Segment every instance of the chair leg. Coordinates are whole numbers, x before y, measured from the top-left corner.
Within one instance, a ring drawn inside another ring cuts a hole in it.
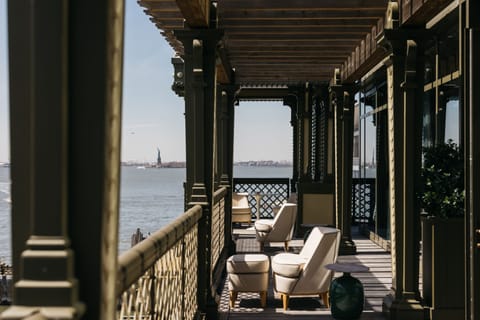
[[[285,252],[288,252],[288,247],[289,249],[288,244],[289,244],[288,241],[285,241],[284,244],[284,248]]]
[[[230,307],[232,308],[234,307],[237,296],[237,292],[235,291],[229,291],[230,303]]]
[[[261,307],[265,308],[264,307],[266,306],[267,296],[267,291],[260,291],[261,305]]]
[[[326,307],[327,308],[331,307],[329,306],[328,291],[326,292],[324,292],[320,294],[320,298],[322,299],[323,303]]]
[[[265,243],[262,241],[258,241],[260,246],[260,252],[264,252]]]
[[[287,294],[283,294],[282,292],[281,297],[282,297],[283,309],[286,310],[288,309],[289,297],[289,295]]]

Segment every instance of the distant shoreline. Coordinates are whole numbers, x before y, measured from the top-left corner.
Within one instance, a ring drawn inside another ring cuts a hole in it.
[[[160,164],[153,163],[149,162],[136,162],[131,161],[127,162],[121,162],[121,166],[130,167],[135,167],[140,169],[155,168],[186,168],[186,162],[182,161],[177,161],[167,162]],[[287,161],[260,160],[262,161],[243,161],[235,162],[234,166],[265,167],[292,167],[292,163]]]

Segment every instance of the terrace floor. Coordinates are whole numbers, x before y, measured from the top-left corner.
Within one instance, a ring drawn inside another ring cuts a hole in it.
[[[266,309],[260,307],[259,293],[239,293],[234,308],[229,308],[228,279],[223,286],[219,307],[220,319],[232,319],[236,320],[261,318],[262,319],[333,319],[329,310],[321,302],[318,296],[306,297],[291,297],[288,310],[283,310],[280,295],[274,292],[271,280],[268,293]],[[391,259],[390,254],[369,240],[359,235],[354,235],[353,239],[357,247],[357,254],[350,256],[339,256],[338,262],[360,263],[369,267],[369,272],[351,274],[363,283],[365,295],[365,305],[361,320],[369,320],[386,319],[382,314],[382,300],[388,294],[391,283]],[[259,252],[260,248],[255,238],[254,231],[246,229],[234,229],[237,253],[248,252]],[[283,252],[283,244],[279,243],[265,248],[265,254],[271,256],[278,252]],[[290,251],[298,252],[303,245],[303,240],[295,240],[290,243]],[[334,277],[342,276],[342,273],[336,273]]]

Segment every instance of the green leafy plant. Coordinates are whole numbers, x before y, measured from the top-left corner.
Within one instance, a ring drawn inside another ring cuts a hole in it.
[[[420,202],[422,207],[428,216],[434,216],[444,218],[464,216],[464,200],[465,196],[464,183],[464,165],[463,150],[456,144],[450,140],[446,143],[442,143],[429,147],[423,149],[424,162],[422,170],[423,183],[423,191],[420,196]]]

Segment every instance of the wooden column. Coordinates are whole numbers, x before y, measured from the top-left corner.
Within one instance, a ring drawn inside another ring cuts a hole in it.
[[[80,1],[21,1],[9,1],[9,35],[11,120],[13,244],[15,279],[14,306],[1,315],[3,319],[18,319],[28,316],[45,319],[114,319],[116,307],[116,289],[119,186],[121,101],[123,50],[123,1],[98,2],[94,5]]]
[[[423,91],[424,71],[423,46],[412,40],[408,40],[406,50],[405,72],[404,81],[402,85],[404,92],[404,119],[403,130],[404,134],[403,153],[403,165],[404,169],[403,180],[403,227],[403,257],[404,271],[402,300],[407,301],[409,310],[407,315],[413,319],[422,319],[423,313],[423,308],[420,303],[419,280],[420,231],[420,206],[418,200],[421,184],[422,130],[423,106]],[[418,30],[417,34],[421,34],[423,30]],[[401,316],[406,316],[403,312]]]
[[[480,127],[478,123],[480,116],[480,93],[478,89],[480,85],[480,63],[478,59],[480,52],[480,20],[478,16],[480,5],[478,1],[468,0],[460,6],[462,20],[461,30],[463,57],[462,55],[461,71],[464,77],[463,103],[465,112],[465,158],[466,170],[465,174],[466,192],[466,265],[467,269],[466,298],[466,319],[471,320],[478,319],[480,315],[480,251],[479,247],[480,237],[480,199],[478,195],[480,191]]]
[[[309,88],[307,84],[306,86],[300,89],[298,93],[298,103],[297,116],[299,123],[299,139],[301,139],[299,146],[300,157],[299,176],[300,183],[308,181],[311,181],[310,171],[311,155],[311,102]]]
[[[327,170],[328,162],[328,118],[329,100],[328,85],[321,85],[316,88],[315,98],[315,102],[317,109],[317,119],[316,152],[316,174],[314,180],[321,183],[325,183],[327,179],[328,174]]]
[[[219,145],[218,156],[222,159],[220,187],[228,187],[228,195],[225,202],[225,241],[229,256],[235,253],[235,244],[232,237],[232,224],[231,220],[232,196],[231,198],[233,183],[233,156],[234,134],[234,113],[235,93],[238,87],[234,85],[222,85],[218,87],[220,107],[220,121],[219,136],[223,136]]]
[[[356,248],[355,244],[352,240],[351,230],[352,208],[352,195],[353,155],[354,107],[355,102],[354,97],[355,92],[352,86],[345,86],[344,99],[342,129],[342,147],[343,151],[342,168],[343,174],[342,195],[341,199],[342,203],[342,240],[340,250],[341,254],[356,254]]]
[[[419,136],[421,128],[421,118],[423,89],[423,66],[419,62],[415,42],[410,41],[407,53],[407,45],[408,33],[404,30],[399,29],[398,18],[398,4],[390,1],[383,36],[380,41],[382,45],[391,50],[391,56],[387,63],[387,90],[389,167],[390,220],[391,230],[392,280],[392,291],[384,300],[384,310],[388,315],[390,319],[424,319],[424,311],[419,302],[418,289],[418,263],[414,255],[418,255],[418,240],[419,214],[414,211],[418,209],[415,192],[419,177],[414,174],[420,170],[419,161],[421,146]],[[409,58],[407,67],[405,56],[408,53]]]
[[[403,170],[403,94],[400,86],[403,81],[404,75],[405,57],[405,41],[401,40],[396,40],[390,41],[393,36],[388,37],[397,29],[399,24],[398,17],[398,3],[390,1],[389,5],[383,38],[380,40],[382,45],[391,50],[391,54],[386,64],[387,68],[387,97],[388,131],[389,177],[390,228],[391,232],[392,284],[391,292],[384,300],[384,312],[389,313],[391,320],[395,318],[394,312],[395,304],[401,300],[403,289],[403,215],[403,186],[402,182]]]
[[[198,290],[197,295],[200,312],[206,314],[208,318],[214,317],[217,311],[217,305],[214,298],[215,294],[210,285],[212,281],[211,276],[211,217],[213,201],[214,183],[214,148],[215,80],[216,46],[223,34],[217,29],[193,29],[191,30],[178,30],[174,33],[184,46],[185,78],[185,107],[186,129],[186,153],[187,171],[186,192],[188,207],[197,204],[202,205],[204,214],[199,222],[198,239]]]
[[[291,118],[290,123],[292,127],[293,145],[293,151],[292,153],[293,157],[292,161],[293,165],[292,179],[291,184],[291,192],[297,192],[298,172],[299,163],[298,156],[298,143],[296,143],[298,140],[298,132],[297,109],[297,100],[296,96],[290,95],[283,99],[283,105],[290,107],[291,111]]]
[[[334,157],[335,205],[336,226],[341,230],[340,254],[356,254],[356,247],[351,238],[351,209],[352,187],[353,138],[353,107],[354,102],[346,87],[341,85],[339,79],[339,71],[337,68],[334,79],[330,88],[331,92],[331,102],[334,114]]]

